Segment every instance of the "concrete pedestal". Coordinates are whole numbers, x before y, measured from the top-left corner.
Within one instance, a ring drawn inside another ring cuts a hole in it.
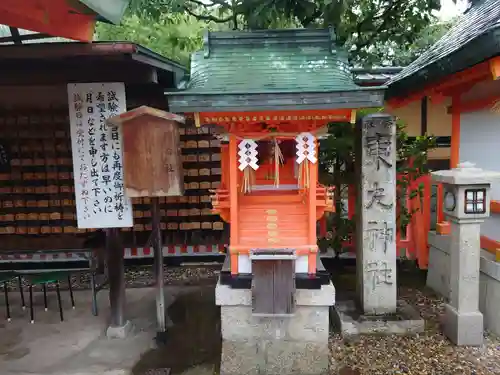
[[[479,311],[483,314],[484,320],[484,328],[495,334],[500,336],[500,263],[495,261],[495,255],[481,249],[479,285]],[[429,267],[427,275],[427,286],[446,298],[450,298],[450,236],[446,235],[440,235],[430,231],[429,236],[430,253],[429,251]]]
[[[458,345],[471,345],[478,346],[483,343],[483,316],[479,309],[479,285],[480,251],[480,226],[478,221],[465,222],[451,222],[451,233],[450,237],[451,243],[450,266],[450,303],[446,305],[445,312],[444,333],[452,342]]]
[[[127,338],[132,331],[133,330],[133,326],[131,322],[127,320],[122,326],[108,326],[106,333],[107,338],[112,339],[123,339]]]
[[[310,375],[329,374],[329,350],[328,346],[329,328],[329,310],[335,301],[335,290],[332,284],[325,285],[320,289],[310,290],[300,289],[296,290],[296,307],[294,315],[289,317],[257,317],[252,315],[252,295],[250,289],[233,289],[219,282],[216,288],[216,304],[221,307],[221,328],[223,340],[220,375],[279,375],[285,374]]]
[[[388,315],[366,315],[358,309],[354,301],[338,301],[332,311],[332,321],[337,329],[340,331],[345,340],[356,340],[361,335],[414,335],[425,331],[425,322],[415,308],[401,299],[398,302],[396,313]]]
[[[459,312],[452,306],[446,303],[445,307],[444,326],[444,333],[451,341],[457,345],[466,346],[480,346],[483,342],[483,315],[480,311],[472,312]]]

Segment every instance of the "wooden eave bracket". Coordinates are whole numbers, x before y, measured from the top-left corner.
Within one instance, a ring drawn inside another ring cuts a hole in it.
[[[466,102],[462,102],[457,105],[453,104],[454,105],[448,107],[447,112],[448,114],[457,113],[465,113],[472,112],[484,109],[491,109],[500,99],[500,97],[497,93],[496,95],[490,96],[476,100]]]
[[[497,80],[500,79],[500,55],[489,60],[489,65],[493,80]]]
[[[431,92],[433,93],[429,93],[427,96],[432,104],[439,105],[443,103],[446,100],[447,96],[439,92]]]
[[[394,98],[387,101],[388,106],[394,109],[404,106],[425,96],[431,98],[431,102],[437,104],[442,103],[445,98],[453,96],[461,88],[468,87],[478,82],[489,78],[492,71],[492,65],[496,66],[500,78],[500,56],[477,65],[466,70],[454,74],[433,85],[429,85],[421,90],[405,98]]]

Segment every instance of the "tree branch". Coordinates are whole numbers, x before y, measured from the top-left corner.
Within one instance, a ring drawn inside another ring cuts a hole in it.
[[[317,8],[315,12],[309,17],[304,19],[301,23],[304,27],[308,27],[312,22],[321,16],[323,12],[322,11],[321,9]]]
[[[205,3],[201,1],[197,0],[188,0],[191,2],[199,6],[201,6],[205,8],[209,7],[214,5],[213,1],[212,3]]]
[[[215,5],[226,6],[228,5],[226,1],[222,0],[207,0],[203,1],[197,0],[188,0],[188,1],[197,5],[205,8],[209,8],[215,6]]]
[[[367,17],[357,26],[358,38],[360,37],[360,25],[363,25],[368,19],[372,22],[376,20],[381,20],[382,18],[382,23],[371,33],[371,37],[366,39],[365,41],[360,43],[356,43],[357,52],[358,51],[363,48],[372,43],[373,36],[378,34],[384,30],[387,26],[388,22],[393,19],[396,15],[391,13],[394,13],[407,1],[405,0],[394,1],[380,16],[378,16],[371,18]]]
[[[218,18],[214,16],[210,15],[203,15],[194,13],[194,12],[187,8],[184,8],[186,12],[187,13],[192,16],[199,20],[210,21],[217,23],[226,23],[232,20],[233,16],[231,15],[225,18]]]

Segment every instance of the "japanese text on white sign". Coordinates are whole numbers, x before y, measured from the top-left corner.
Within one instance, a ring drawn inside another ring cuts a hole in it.
[[[131,200],[125,196],[123,176],[123,165],[121,128],[114,126],[107,126],[106,119],[126,111],[125,87],[123,83],[84,83],[84,84],[68,84],[68,96],[73,158],[77,219],[79,228],[106,228],[133,227]]]

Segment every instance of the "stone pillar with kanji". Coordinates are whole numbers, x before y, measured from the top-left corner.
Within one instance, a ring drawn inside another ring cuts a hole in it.
[[[500,179],[500,173],[484,171],[470,163],[461,163],[458,167],[451,170],[432,172],[433,181],[443,184],[443,211],[450,223],[450,298],[449,303],[445,305],[444,328],[445,335],[455,344],[477,346],[483,344],[483,316],[479,309],[479,286],[481,249],[480,244],[480,224],[490,215],[490,187],[493,180]]]
[[[357,294],[358,302],[364,314],[369,315],[381,315],[395,312],[397,307],[396,258],[396,127],[394,117],[385,114],[374,114],[364,117],[358,127],[357,138],[358,172],[358,194],[356,223],[357,269]]]

